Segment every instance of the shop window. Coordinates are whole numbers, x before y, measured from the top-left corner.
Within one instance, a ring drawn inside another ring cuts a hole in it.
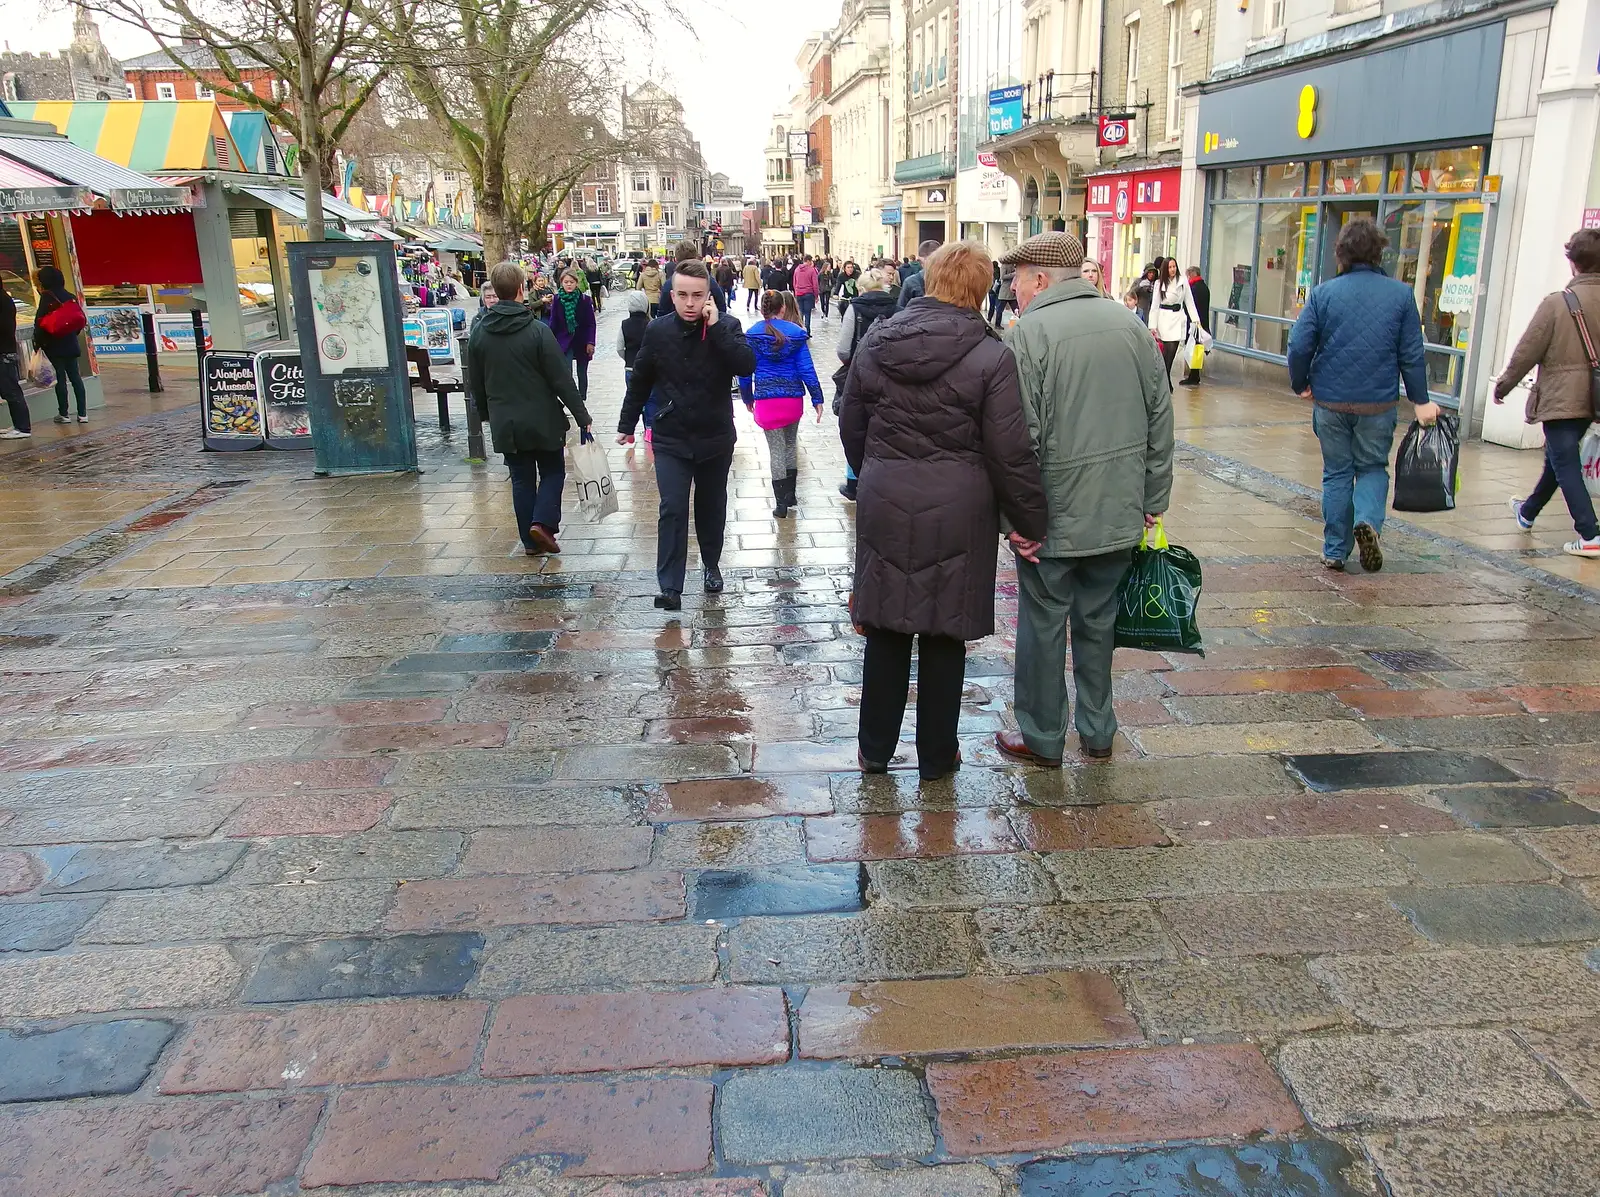
[[[1265,167],[1262,191],[1262,196],[1270,198],[1300,197],[1308,194],[1306,179],[1307,171],[1306,164],[1298,163],[1276,164]]]
[[[1448,193],[1455,192],[1475,193],[1481,190],[1483,146],[1472,146],[1454,149],[1420,152],[1414,155],[1411,168],[1411,191]]]
[[[1472,200],[1412,200],[1386,205],[1382,223],[1389,242],[1383,263],[1387,272],[1413,289],[1427,343],[1460,351],[1468,348],[1472,302],[1476,293],[1484,224],[1484,206]],[[1447,354],[1429,355],[1430,387],[1453,394],[1454,358]]]
[[[1139,72],[1139,47],[1140,21],[1136,18],[1126,22],[1126,74],[1125,103],[1130,109],[1139,102],[1138,90]]]
[[[1229,168],[1224,173],[1224,196],[1229,199],[1252,198],[1257,197],[1257,171],[1254,166]]]
[[[1306,194],[1311,195],[1320,194],[1323,188],[1324,174],[1324,164],[1320,161],[1308,163],[1308,177]]]
[[[1223,205],[1213,209],[1209,261],[1206,272],[1214,306],[1245,313],[1254,310],[1253,266],[1258,208],[1253,205]],[[1223,343],[1244,346],[1248,341],[1248,316],[1220,314],[1213,319],[1212,332]]]
[[[1330,195],[1380,194],[1384,180],[1385,160],[1382,155],[1357,158],[1335,159],[1328,163],[1326,192]]]
[[[1311,268],[1315,260],[1316,206],[1274,203],[1261,205],[1260,231],[1257,240],[1257,271],[1252,309],[1258,315],[1275,318],[1254,321],[1253,347],[1264,352],[1282,354],[1286,352],[1290,324],[1300,313],[1313,276]]]

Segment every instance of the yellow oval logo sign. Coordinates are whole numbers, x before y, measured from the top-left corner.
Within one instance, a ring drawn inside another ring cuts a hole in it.
[[[1297,128],[1298,136],[1302,139],[1309,139],[1314,135],[1316,127],[1316,108],[1318,96],[1317,89],[1312,85],[1308,84],[1302,88],[1299,97]]]

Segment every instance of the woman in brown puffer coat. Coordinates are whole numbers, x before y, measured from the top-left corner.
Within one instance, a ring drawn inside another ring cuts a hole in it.
[[[1047,509],[1040,473],[1022,408],[1015,360],[980,314],[992,279],[992,259],[981,244],[961,242],[942,247],[927,263],[926,294],[897,315],[879,322],[852,358],[839,418],[846,457],[859,476],[854,618],[865,630],[866,644],[859,730],[859,761],[864,772],[885,772],[893,756],[906,703],[913,638],[918,638],[917,750],[923,779],[941,778],[959,766],[958,731],[966,642],[992,635],[1000,512],[1023,539],[1039,542],[1047,533]]]

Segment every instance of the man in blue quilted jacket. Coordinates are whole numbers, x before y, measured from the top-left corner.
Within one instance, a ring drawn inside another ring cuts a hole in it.
[[[1397,422],[1397,402],[1401,384],[1421,424],[1432,425],[1440,409],[1429,397],[1421,324],[1411,287],[1384,274],[1381,259],[1388,240],[1371,220],[1353,220],[1340,231],[1335,247],[1339,275],[1313,289],[1292,331],[1287,354],[1292,388],[1313,403],[1313,424],[1323,455],[1324,567],[1342,571],[1354,545],[1363,569],[1375,573],[1383,564],[1380,536],[1388,503],[1388,464]]]

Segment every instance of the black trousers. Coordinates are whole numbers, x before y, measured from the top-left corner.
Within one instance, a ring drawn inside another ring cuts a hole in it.
[[[870,628],[865,633],[866,642],[858,737],[860,753],[868,763],[885,764],[894,756],[908,695],[913,640],[918,641],[918,689],[916,742],[922,776],[942,776],[954,767],[959,751],[958,735],[966,646],[962,640],[927,634],[918,636]]]
[[[727,482],[733,459],[732,453],[699,461],[664,453],[657,449],[654,454],[657,484],[660,495],[657,564],[658,585],[662,592],[682,593],[687,565],[689,519],[692,487],[693,521],[703,567],[718,566],[724,542],[727,505]]]

